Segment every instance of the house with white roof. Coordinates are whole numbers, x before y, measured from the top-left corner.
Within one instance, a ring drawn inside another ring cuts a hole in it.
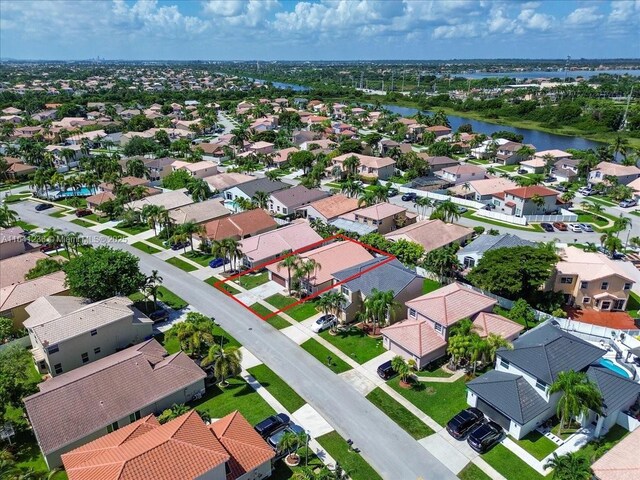
[[[207,161],[201,161],[192,163],[179,160],[175,160],[171,165],[173,171],[182,170],[187,171],[191,176],[195,178],[202,179],[209,176],[214,175],[218,173],[217,166],[211,162]]]
[[[455,185],[463,184],[471,181],[484,179],[486,175],[486,170],[475,165],[469,164],[465,164],[463,165],[458,165],[451,167],[447,167],[437,171],[433,174],[436,176]]]

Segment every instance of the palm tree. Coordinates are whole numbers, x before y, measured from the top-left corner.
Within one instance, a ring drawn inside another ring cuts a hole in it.
[[[421,212],[421,216],[424,217],[426,216],[426,210],[427,208],[431,208],[433,206],[433,202],[429,197],[423,196],[425,197],[418,197],[415,202],[415,206],[416,206],[419,212]]]
[[[149,178],[150,172],[142,160],[138,158],[132,158],[126,162],[126,175],[141,178]]]
[[[243,254],[240,248],[240,243],[238,240],[231,238],[222,239],[222,243],[224,244],[226,254],[230,261],[232,270],[235,270],[237,266],[236,263],[238,259],[242,257]]]
[[[622,242],[617,236],[610,232],[604,234],[599,238],[604,249],[608,251],[610,257],[612,258],[616,251],[620,251],[623,247]]]
[[[487,352],[492,363],[495,362],[496,353],[499,348],[503,348],[512,349],[513,345],[503,337],[499,334],[494,333],[490,333],[486,338],[487,348]]]
[[[360,165],[360,161],[358,157],[353,155],[343,160],[343,167],[349,177],[356,177],[358,169]]]
[[[438,275],[440,283],[447,283],[450,279],[454,277],[454,272],[460,268],[460,263],[457,254],[459,246],[456,242],[454,244],[436,249],[429,252],[426,255],[423,262],[423,267],[428,270]]]
[[[582,455],[578,452],[572,452],[559,456],[554,451],[553,457],[546,462],[543,468],[553,468],[553,473],[552,478],[555,480],[591,480],[593,473],[591,468],[589,459],[584,455]]]
[[[16,211],[10,209],[6,203],[3,203],[0,207],[0,228],[8,228],[15,224],[19,217]]]
[[[163,296],[159,288],[163,281],[162,277],[158,275],[158,270],[152,270],[151,275],[147,276],[144,287],[145,293],[153,299],[154,309],[157,308],[157,299],[158,295]]]
[[[519,148],[516,152],[517,155],[521,158],[527,160],[535,153],[535,149],[527,145],[523,145],[523,146]]]
[[[213,240],[210,244],[210,253],[217,258],[221,258],[226,261],[227,255],[227,247],[223,240]],[[223,261],[223,272],[226,272],[226,262]]]
[[[358,206],[360,207],[364,205],[365,206],[371,206],[377,203],[376,192],[372,190],[365,190],[360,196],[358,200]]]
[[[486,340],[482,338],[476,334],[470,336],[471,341],[469,346],[470,360],[473,366],[472,367],[472,373],[475,377],[477,366],[478,361],[484,359],[489,348]]]
[[[325,315],[331,313],[337,318],[346,301],[344,296],[339,292],[335,290],[332,290],[319,297],[316,301],[316,306],[322,310]],[[331,327],[332,331],[335,331],[336,323],[334,322]]]
[[[629,227],[631,226],[632,222],[630,218],[625,216],[621,214],[614,222],[614,229],[616,233],[616,237],[621,232],[625,230]]]
[[[252,202],[259,208],[267,210],[269,199],[269,194],[265,192],[261,191],[257,191],[252,198]]]
[[[201,348],[204,343],[211,344],[214,340],[210,326],[204,323],[198,323],[190,321],[185,321],[176,324],[171,329],[169,335],[175,336],[179,342],[182,350],[189,355],[193,355],[199,353]]]
[[[322,266],[314,259],[308,258],[310,259],[304,259],[300,261],[295,270],[294,276],[298,281],[300,290],[306,289],[309,294],[312,292],[311,277],[312,274],[316,274],[318,270],[321,270]],[[302,286],[302,282],[299,282],[303,277],[306,281],[306,285]]]
[[[203,231],[203,227],[193,221],[189,220],[184,223],[177,228],[179,232],[186,235],[190,242],[191,253],[193,253],[194,249],[193,243],[193,235],[197,234],[201,234]]]
[[[148,204],[144,205],[141,211],[141,219],[146,222],[149,228],[153,228],[155,237],[157,234],[157,224],[160,210],[160,206],[156,205]]]
[[[211,196],[211,190],[207,182],[202,179],[198,179],[194,178],[189,181],[187,185],[187,189],[189,192],[193,200],[196,202],[204,201]]]
[[[295,254],[290,254],[278,263],[278,268],[287,268],[288,280],[287,284],[288,286],[288,292],[290,296],[292,292],[292,270],[296,270],[300,263],[300,257]],[[288,253],[284,252],[280,255],[285,255]]]
[[[364,301],[364,308],[365,318],[370,320],[373,326],[373,332],[375,333],[379,324],[385,325],[393,320],[399,304],[395,299],[395,295],[392,290],[386,291],[381,291],[374,288],[369,296]]]
[[[238,375],[242,370],[241,364],[242,360],[242,353],[238,348],[233,346],[225,347],[218,345],[212,345],[209,349],[207,354],[203,359],[201,363],[202,367],[212,364],[215,377],[218,379],[220,387],[225,387],[229,384],[226,381],[227,378]]]
[[[562,393],[557,406],[557,414],[560,418],[560,433],[564,429],[565,423],[582,414],[587,414],[590,409],[601,415],[602,407],[602,396],[596,384],[587,377],[586,373],[571,370],[558,372],[556,379],[550,387],[549,391],[549,395],[559,392]]]
[[[534,194],[531,198],[532,203],[539,209],[543,207],[545,204],[545,199],[541,196],[537,194]]]
[[[398,355],[392,358],[391,363],[393,369],[400,377],[400,381],[405,384],[409,383],[409,381],[411,374],[411,367],[409,363],[401,356]]]
[[[445,200],[437,206],[431,215],[431,219],[440,219],[445,222],[450,223],[458,220],[460,216],[459,207],[455,203],[450,200]]]
[[[190,408],[183,404],[174,404],[169,408],[164,410],[157,418],[159,423],[163,424],[168,422],[190,411]]]

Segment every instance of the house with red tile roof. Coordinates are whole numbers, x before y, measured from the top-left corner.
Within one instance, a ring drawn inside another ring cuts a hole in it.
[[[326,223],[348,213],[358,209],[358,199],[348,197],[342,194],[335,194],[328,197],[313,202],[306,206],[301,207],[296,210],[304,215],[310,222],[317,219]]]
[[[501,192],[493,194],[492,202],[495,207],[496,212],[504,213],[520,217],[526,215],[544,215],[559,210],[561,203],[558,198],[558,192],[549,188],[539,185],[521,187],[505,190]]]
[[[390,232],[384,236],[391,241],[397,241],[401,239],[414,242],[422,245],[426,253],[436,249],[456,243],[463,245],[470,239],[473,234],[473,229],[452,223],[446,223],[438,219],[432,220],[425,220],[415,223],[406,226]]]
[[[355,157],[359,160],[358,173],[364,177],[375,178],[381,180],[386,180],[394,174],[396,161],[389,157],[376,157],[354,153],[346,153],[332,159],[332,165],[331,169],[336,166],[340,167],[343,172],[346,171],[344,167],[344,162],[347,158]]]
[[[254,209],[211,221],[204,224],[205,232],[203,236],[210,240],[221,240],[227,238],[231,238],[239,240],[276,229],[278,225],[272,217],[262,209]]]
[[[272,469],[271,463],[276,453],[253,429],[244,417],[237,410],[207,426],[196,411],[191,411],[162,425],[155,416],[149,415],[126,426],[66,453],[62,457],[69,480],[122,480],[147,478],[157,480],[194,479],[231,480],[265,478],[271,475]]]
[[[640,442],[640,429],[636,429],[611,448],[600,458],[593,463],[591,467],[596,480],[635,480],[640,477],[640,457],[637,453]]]

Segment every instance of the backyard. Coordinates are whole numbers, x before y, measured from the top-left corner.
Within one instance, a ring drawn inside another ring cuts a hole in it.
[[[324,365],[331,369],[336,374],[342,373],[351,369],[351,366],[338,357],[317,341],[313,339],[310,339],[300,345],[301,347]]]
[[[340,331],[334,335],[328,329],[321,333],[320,336],[357,362],[361,364],[366,362],[380,355],[385,352],[381,338],[370,338],[362,329],[352,326],[346,330]]]
[[[423,288],[422,290],[423,294],[426,294],[436,290],[440,288],[441,284],[437,281],[426,278],[425,278],[423,282]]]
[[[280,294],[276,294],[267,298],[266,302],[272,305],[278,309],[286,309],[285,313],[295,320],[298,321],[302,321],[312,316],[317,313],[317,311],[312,301],[303,302],[293,307],[287,309],[287,307],[297,302],[297,300],[291,297],[284,296]]]

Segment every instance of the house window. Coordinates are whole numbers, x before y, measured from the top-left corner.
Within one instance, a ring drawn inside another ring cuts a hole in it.
[[[607,282],[602,282],[601,286],[601,290],[607,290],[608,288],[609,283]]]
[[[97,335],[97,329],[94,329],[90,331],[90,335],[93,336]]]
[[[48,354],[53,354],[58,352],[59,351],[59,347],[58,344],[56,344],[49,346],[47,349]]]
[[[445,330],[444,329],[442,325],[436,322],[434,325],[434,328],[436,332],[441,333]]]
[[[537,388],[543,391],[546,391],[547,385],[546,383],[538,379],[536,379],[536,388]]]
[[[409,309],[409,315],[410,317],[414,317],[415,319],[416,315],[416,311],[413,309]]]
[[[590,302],[590,297],[583,297],[582,303],[585,304],[589,304]]]
[[[63,371],[62,367],[60,363],[54,365],[54,370],[55,374],[61,374]]]
[[[83,364],[88,363],[89,359],[88,353],[86,352],[84,353],[82,353],[81,356],[82,362]]]
[[[96,347],[95,349],[94,347],[94,354],[96,354],[96,355],[101,353],[101,349],[100,347]]]
[[[501,366],[506,369],[508,370],[510,366],[510,362],[502,358],[501,357],[500,362]]]
[[[588,287],[588,282],[584,281],[581,282],[581,287],[579,288],[583,289],[587,289]]]
[[[341,291],[343,295],[348,296],[350,295],[350,291],[347,287],[343,285],[341,288]]]
[[[573,280],[573,278],[571,277],[561,277],[560,283],[563,284],[572,284]]]
[[[114,431],[118,430],[119,426],[117,421],[107,426],[107,433],[111,433]]]
[[[624,286],[624,290],[630,290],[632,285],[631,283],[625,283]]]
[[[130,422],[132,423],[140,419],[141,418],[141,414],[140,411],[135,411],[137,412],[132,413],[129,417]]]

